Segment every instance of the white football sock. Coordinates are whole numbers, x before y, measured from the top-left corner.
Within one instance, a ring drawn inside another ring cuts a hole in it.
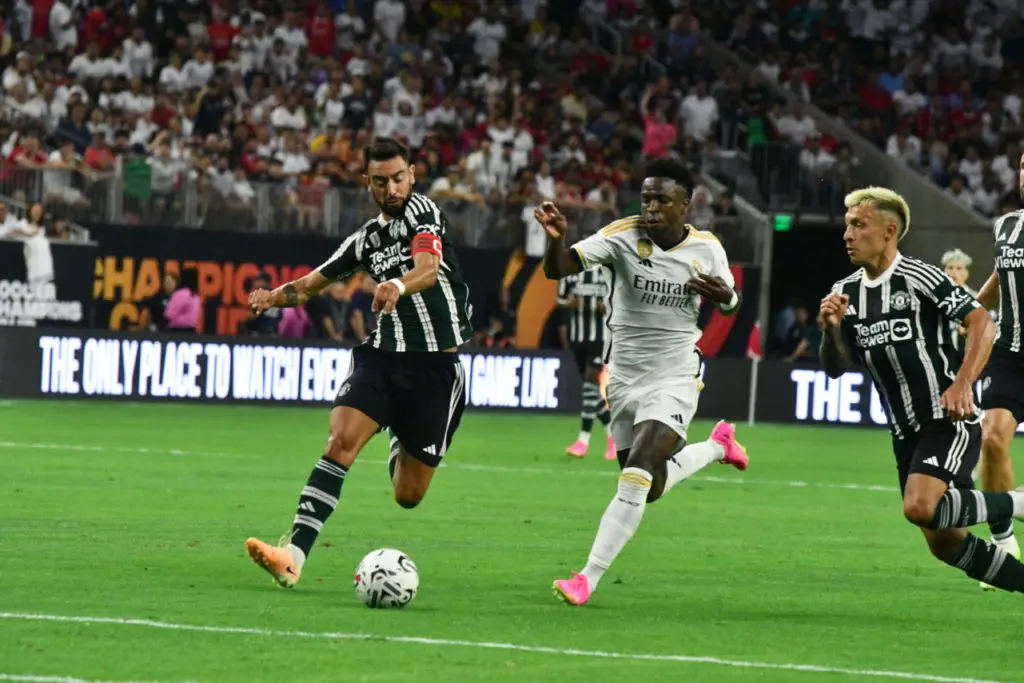
[[[602,576],[638,528],[643,515],[653,478],[649,472],[638,468],[629,467],[624,469],[620,474],[617,493],[607,508],[602,518],[587,564],[581,572],[587,578],[591,591],[596,588]]]
[[[586,432],[581,430],[578,435],[578,439],[577,440],[587,445],[589,445],[591,434],[590,432]]]
[[[1016,519],[1021,519],[1024,515],[1024,491],[1018,490],[1008,492],[1013,501],[1013,517]]]
[[[301,573],[306,557],[305,553],[297,546],[293,544],[289,544],[286,548],[290,551],[296,566],[296,569]]]
[[[699,443],[687,445],[668,460],[667,465],[667,476],[662,495],[666,493],[679,483],[687,479],[697,472],[713,462],[720,461],[725,457],[725,448],[719,443],[710,439]]]

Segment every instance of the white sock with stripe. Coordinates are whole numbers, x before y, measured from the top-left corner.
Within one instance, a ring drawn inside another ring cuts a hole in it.
[[[595,590],[603,575],[619,553],[634,534],[642,519],[653,478],[649,472],[638,468],[627,467],[620,474],[617,493],[607,508],[601,520],[587,564],[580,573],[587,577],[591,590]]]
[[[685,446],[667,461],[667,476],[662,495],[666,493],[679,483],[686,480],[711,463],[721,461],[725,456],[725,448],[719,442],[709,440]]]

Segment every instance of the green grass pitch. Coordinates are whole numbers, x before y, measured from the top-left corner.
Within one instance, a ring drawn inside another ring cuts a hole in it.
[[[0,405],[0,535],[4,560],[0,605],[0,680],[158,681],[168,683],[415,681],[419,683],[655,681],[836,683],[862,680],[1023,681],[1021,596],[981,592],[974,582],[929,557],[920,533],[902,519],[890,443],[884,430],[739,425],[739,434],[752,456],[747,473],[713,465],[648,509],[642,526],[585,609],[568,608],[551,597],[550,582],[580,568],[615,485],[614,465],[601,459],[599,426],[589,458],[578,462],[561,454],[579,427],[575,418],[469,413],[423,505],[409,512],[393,503],[385,466],[387,445],[381,436],[371,443],[347,479],[341,500],[294,591],[280,590],[245,557],[242,544],[250,534],[274,541],[289,528],[297,496],[326,436],[327,410],[93,403],[7,402]],[[353,596],[352,573],[362,555],[381,546],[408,551],[422,573],[419,595],[406,611],[374,611],[361,606]],[[690,430],[693,439],[706,438],[711,423],[699,422]]]

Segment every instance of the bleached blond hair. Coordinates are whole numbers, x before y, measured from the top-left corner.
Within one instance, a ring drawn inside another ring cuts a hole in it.
[[[953,263],[962,263],[964,267],[969,269],[973,262],[972,258],[958,247],[944,253],[941,259],[941,264],[944,268]]]
[[[903,197],[891,189],[873,186],[856,190],[846,195],[844,202],[847,209],[866,204],[873,205],[877,211],[890,213],[898,219],[898,240],[902,240],[909,231],[911,223],[911,216],[909,206]]]

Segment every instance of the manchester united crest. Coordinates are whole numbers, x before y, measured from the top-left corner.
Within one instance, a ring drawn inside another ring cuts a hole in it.
[[[909,292],[897,291],[890,295],[890,307],[896,311],[901,311],[911,307],[911,298]]]

